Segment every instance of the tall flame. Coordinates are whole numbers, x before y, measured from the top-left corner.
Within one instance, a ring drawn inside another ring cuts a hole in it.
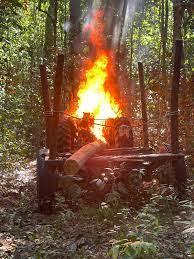
[[[94,47],[96,51],[96,57],[92,64],[90,68],[85,71],[85,79],[80,83],[78,93],[78,108],[75,115],[82,119],[84,113],[91,113],[94,117],[94,125],[91,130],[98,139],[104,140],[102,132],[104,123],[106,119],[111,118],[115,118],[120,115],[119,108],[119,104],[115,100],[113,96],[110,92],[110,88],[113,87],[110,83],[110,68],[112,65],[112,61],[111,57],[107,51],[103,50],[105,47],[105,41],[103,37],[102,12],[96,12],[93,18],[92,22],[88,27],[90,31],[90,40]]]

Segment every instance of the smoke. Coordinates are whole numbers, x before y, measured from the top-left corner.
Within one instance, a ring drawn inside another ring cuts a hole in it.
[[[137,12],[141,11],[144,5],[145,0],[118,0],[118,2],[114,1],[91,0],[89,5],[87,9],[82,13],[82,17],[80,18],[82,22],[82,29],[80,34],[74,42],[77,42],[75,46],[75,50],[78,54],[83,51],[87,56],[87,51],[95,51],[90,47],[95,45],[90,43],[94,43],[94,40],[90,41],[94,33],[96,36],[96,31],[99,31],[96,41],[100,41],[102,38],[102,34],[104,34],[104,39],[106,40],[106,44],[101,44],[103,47],[107,46],[108,49],[116,50],[119,49],[119,43],[123,44],[126,39],[131,28]],[[96,23],[94,16],[97,11],[102,13],[101,19],[101,23]],[[68,21],[63,28],[67,32],[71,29],[71,25]],[[87,41],[89,44],[89,48],[85,48]],[[103,31],[100,27],[103,23],[104,26]],[[142,51],[140,51],[140,56],[142,56]]]
[[[126,39],[129,29],[130,27],[131,29],[135,16],[136,12],[142,9],[143,5],[145,0],[128,0],[127,2],[126,13],[124,19],[123,29],[122,32],[122,37],[121,35],[122,42]]]
[[[113,29],[112,42],[112,48],[117,48],[119,43],[121,30],[122,26],[122,22],[123,18],[122,19],[124,4],[125,3],[124,0],[120,2],[118,13],[116,17],[116,20],[115,25]]]
[[[71,27],[71,23],[68,21],[63,24],[63,28],[64,32],[69,32]]]

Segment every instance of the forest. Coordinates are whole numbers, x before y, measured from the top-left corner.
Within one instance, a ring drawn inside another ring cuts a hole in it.
[[[0,197],[0,258],[111,258],[116,259],[135,258],[194,258],[194,226],[193,209],[194,181],[194,43],[193,26],[194,2],[190,0],[0,0],[0,7]]]

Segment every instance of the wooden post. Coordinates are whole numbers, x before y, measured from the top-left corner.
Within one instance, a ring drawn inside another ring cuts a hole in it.
[[[140,62],[138,62],[138,64],[139,80],[141,95],[141,100],[142,110],[143,128],[143,135],[144,147],[148,147],[149,143],[148,145],[148,127],[147,110],[146,99],[145,86],[144,77],[143,64]]]
[[[63,54],[59,54],[57,58],[57,63],[55,76],[54,85],[54,95],[53,114],[52,133],[51,145],[50,152],[50,159],[54,159],[56,158],[57,150],[57,130],[59,119],[59,113],[61,109],[61,97],[62,93],[63,75],[64,57],[64,55]]]
[[[175,46],[174,65],[174,69],[172,82],[171,95],[171,106],[170,111],[171,127],[170,125],[171,131],[171,143],[172,153],[178,153],[179,151],[179,122],[178,117],[179,119],[178,112],[178,104],[179,86],[180,76],[181,62],[182,56],[183,44],[182,40],[176,40]]]
[[[171,96],[171,105],[170,114],[171,122],[170,126],[171,130],[171,143],[172,153],[176,153],[175,154],[179,152],[179,126],[178,105],[179,88],[180,80],[180,73],[182,56],[183,48],[183,41],[181,40],[176,40],[175,46],[174,65],[173,77],[172,81]],[[184,157],[183,157],[174,162],[173,160],[172,165],[173,167],[175,172],[176,182],[176,186],[179,196],[180,197],[184,197],[186,184],[187,176],[187,172],[185,164]]]
[[[47,73],[45,64],[41,64],[40,67],[40,75],[42,90],[42,94],[44,106],[45,119],[46,125],[46,147],[49,148],[50,148],[51,140],[52,120],[51,104],[50,97],[50,91],[48,82],[47,77]]]

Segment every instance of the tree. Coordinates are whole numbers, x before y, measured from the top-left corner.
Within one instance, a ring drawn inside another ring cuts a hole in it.
[[[163,77],[166,78],[166,59],[167,45],[168,33],[168,29],[169,11],[169,6],[168,0],[162,0],[162,5],[161,22],[161,37],[162,53],[162,57],[161,64]]]
[[[52,54],[54,53],[54,49],[56,49],[57,45],[57,18],[58,4],[58,0],[49,0],[49,4],[48,11],[43,10],[41,6],[42,4],[42,0],[39,0],[38,8],[39,10],[40,11],[46,14],[45,31],[44,53],[44,58],[48,60],[48,63],[51,63],[52,59]]]
[[[70,55],[71,58],[70,59],[68,73],[68,82],[72,88],[74,95],[76,91],[76,82],[75,84],[76,76],[76,61],[77,51],[78,53],[76,46],[78,42],[82,39],[80,39],[81,25],[80,21],[81,13],[81,0],[70,0],[69,4],[70,10]]]
[[[182,0],[174,0],[173,3],[173,49],[174,51],[175,41],[178,39],[182,39],[182,30],[183,20],[185,8],[184,1]]]

